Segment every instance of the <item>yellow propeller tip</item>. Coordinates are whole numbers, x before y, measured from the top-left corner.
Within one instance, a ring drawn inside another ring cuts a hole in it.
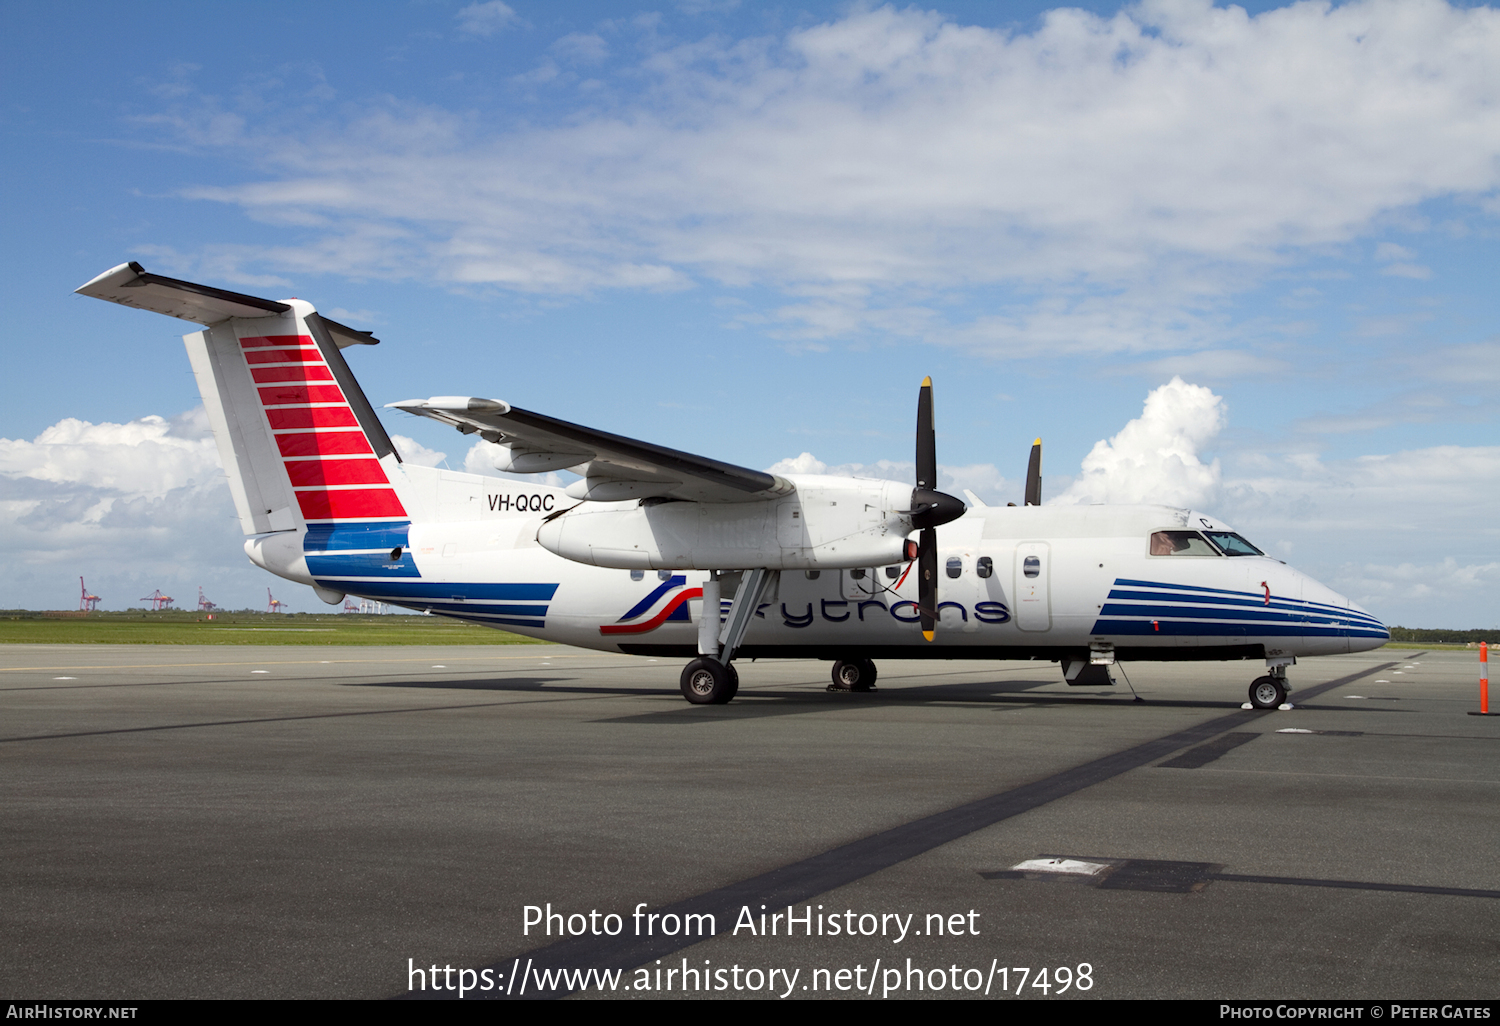
[[[930,376],[924,377],[921,387],[931,387],[932,383]]]
[[[930,642],[934,641],[935,636],[935,632],[931,631],[922,631],[923,635],[926,641]]]
[[[1034,446],[1039,446],[1042,444],[1042,440],[1039,437],[1034,440]]]

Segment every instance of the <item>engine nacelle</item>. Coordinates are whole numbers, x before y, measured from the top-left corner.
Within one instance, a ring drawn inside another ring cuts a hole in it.
[[[627,569],[834,569],[879,566],[905,561],[905,542],[912,529],[910,517],[902,513],[911,503],[912,487],[895,482],[820,476],[790,478],[797,491],[785,498],[748,503],[707,503],[676,501],[583,504],[544,524],[537,535],[538,544],[561,557],[596,566]]]

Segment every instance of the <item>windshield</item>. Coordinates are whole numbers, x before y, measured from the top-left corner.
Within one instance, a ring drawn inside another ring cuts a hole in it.
[[[1199,534],[1191,531],[1160,531],[1152,534],[1150,541],[1150,554],[1154,556],[1211,556],[1216,557],[1221,553]]]
[[[1207,536],[1228,556],[1264,555],[1264,553],[1239,535],[1231,532],[1206,531]]]

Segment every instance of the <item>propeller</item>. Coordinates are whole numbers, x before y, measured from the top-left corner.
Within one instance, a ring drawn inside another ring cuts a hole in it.
[[[1041,439],[1037,437],[1031,450],[1026,479],[1024,504],[1028,506],[1041,505]]]
[[[919,392],[916,443],[916,485],[912,494],[910,515],[913,526],[921,530],[917,559],[919,593],[918,604],[923,634],[927,641],[933,641],[937,619],[937,591],[938,545],[936,528],[960,517],[966,510],[963,500],[936,490],[937,471],[931,378],[926,377]]]

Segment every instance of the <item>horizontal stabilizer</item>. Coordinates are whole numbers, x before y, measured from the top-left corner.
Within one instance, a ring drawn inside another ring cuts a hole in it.
[[[255,318],[285,314],[292,308],[286,303],[265,299],[149,273],[138,263],[130,262],[118,266],[93,279],[75,291],[79,294],[174,317],[210,327],[231,318]],[[322,321],[340,349],[355,344],[378,344],[371,332],[358,331],[324,317]]]

